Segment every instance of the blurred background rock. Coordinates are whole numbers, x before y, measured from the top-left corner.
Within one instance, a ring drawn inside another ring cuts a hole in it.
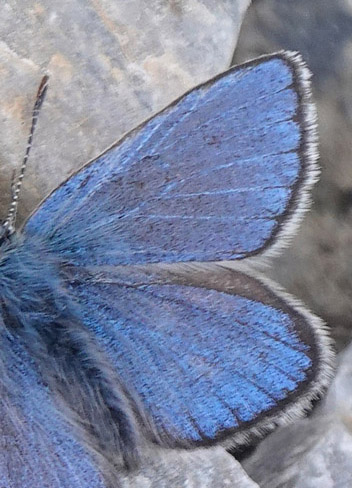
[[[274,263],[273,277],[300,298],[329,324],[339,349],[348,343],[352,335],[352,2],[348,0],[254,0],[245,17],[234,58],[235,64],[253,57],[282,49],[297,50],[301,52],[313,74],[313,89],[318,111],[322,175],[313,193],[314,206],[305,219],[301,229],[290,248]]]
[[[338,351],[347,346],[346,350],[338,356],[339,365],[336,378],[327,396],[308,418],[276,431],[261,442],[254,453],[242,462],[245,468],[261,488],[348,488],[352,486],[352,345],[348,346],[352,336],[352,95],[352,1],[346,0],[254,0],[245,17],[233,62],[238,63],[265,53],[285,49],[301,51],[313,74],[313,89],[319,120],[321,178],[313,193],[314,203],[293,243],[280,257],[275,259],[271,271],[272,276],[329,323]]]

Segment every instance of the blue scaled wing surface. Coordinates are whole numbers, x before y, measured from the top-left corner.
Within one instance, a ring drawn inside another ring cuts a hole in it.
[[[82,319],[107,354],[126,386],[137,393],[145,410],[153,420],[162,442],[177,446],[210,444],[219,441],[241,444],[252,434],[259,434],[281,421],[285,422],[301,413],[327,384],[330,370],[330,348],[320,321],[242,264],[232,271],[217,268],[200,274],[189,272],[179,276],[168,267],[173,262],[232,260],[242,263],[252,256],[269,254],[279,248],[294,231],[307,204],[310,189],[316,177],[314,117],[307,71],[297,54],[279,53],[235,67],[191,91],[133,131],[70,178],[49,196],[24,226],[25,239],[41,239],[62,261],[62,279],[82,308]]]
[[[0,419],[1,439],[0,462],[0,486],[8,488],[32,488],[36,487],[65,488],[108,488],[95,466],[94,459],[74,437],[71,428],[53,400],[47,387],[43,382],[34,362],[19,339],[6,331],[6,327],[0,318],[1,329],[0,336],[1,349],[0,358]]]

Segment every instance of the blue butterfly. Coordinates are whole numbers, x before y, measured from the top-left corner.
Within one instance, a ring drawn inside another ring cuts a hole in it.
[[[314,108],[311,101],[308,70],[297,53],[280,52],[235,67],[192,90],[128,134],[93,161],[83,167],[46,198],[18,233],[13,230],[24,163],[8,217],[2,226],[0,269],[1,346],[1,429],[6,441],[7,463],[0,473],[0,485],[21,487],[105,486],[101,473],[111,471],[117,466],[134,466],[148,443],[187,448],[221,443],[225,446],[239,446],[302,414],[327,385],[331,374],[331,355],[329,342],[322,322],[275,285],[252,270],[250,257],[267,257],[280,249],[294,232],[307,206],[310,190],[318,175]],[[34,124],[48,84],[46,78],[41,86],[34,111]],[[197,267],[194,263],[219,261],[233,260],[231,269],[217,263]]]

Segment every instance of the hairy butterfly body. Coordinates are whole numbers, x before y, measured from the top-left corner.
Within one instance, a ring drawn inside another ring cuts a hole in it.
[[[9,479],[13,486],[36,486],[41,479],[51,486],[66,486],[65,473],[81,484],[78,464],[91,481],[90,486],[105,486],[99,471],[108,472],[117,466],[135,466],[146,443],[153,442],[172,447],[193,447],[218,443],[237,446],[301,414],[327,385],[331,374],[331,353],[322,322],[270,282],[259,276],[247,263],[248,257],[270,255],[291,236],[307,206],[308,193],[317,176],[315,143],[314,111],[310,98],[307,71],[298,54],[277,53],[234,68],[191,91],[133,131],[62,184],[37,209],[17,236],[4,231],[0,265],[0,288],[2,331],[3,407],[2,426],[15,467],[0,467],[4,480]],[[217,265],[198,267],[191,263],[234,259],[233,270]],[[24,482],[19,459],[24,459],[31,473]],[[62,462],[48,470],[53,458]],[[51,442],[47,453],[43,448],[43,442]]]

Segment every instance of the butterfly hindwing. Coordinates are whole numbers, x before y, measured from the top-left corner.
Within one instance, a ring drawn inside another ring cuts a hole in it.
[[[292,226],[305,203],[305,193],[311,184],[316,171],[311,153],[314,141],[310,98],[305,86],[307,75],[298,55],[279,53],[232,69],[193,90],[129,134],[69,179],[48,198],[26,224],[26,233],[46,235],[54,250],[77,265],[108,264],[138,264],[151,262],[204,261],[243,258],[263,251],[279,236],[292,232]]]
[[[182,279],[160,271],[149,274],[122,269],[101,269],[100,273],[75,276],[72,280],[73,292],[83,307],[84,322],[94,334],[127,384],[134,388],[163,438],[173,446],[208,444],[229,439],[234,444],[242,443],[250,433],[264,431],[287,410],[283,418],[293,417],[301,412],[327,381],[328,360],[317,360],[328,345],[318,319],[296,307],[258,279],[244,272],[215,267],[207,270],[187,272]]]

